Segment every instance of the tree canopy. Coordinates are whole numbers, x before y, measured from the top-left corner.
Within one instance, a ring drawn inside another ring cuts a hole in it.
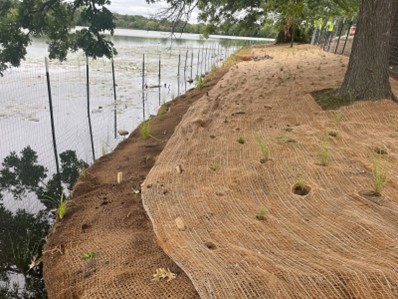
[[[204,33],[213,33],[219,28],[229,28],[234,27],[250,29],[252,31],[260,31],[271,24],[277,30],[282,30],[289,18],[293,18],[293,22],[298,25],[303,26],[311,24],[313,20],[320,18],[332,18],[338,16],[345,16],[350,17],[354,16],[358,13],[359,5],[359,0],[237,0],[182,0],[178,1],[174,0],[167,0],[169,7],[163,10],[160,14],[176,22],[182,20],[188,20],[195,8],[199,10],[199,20],[205,22],[207,26]],[[148,4],[158,2],[161,0],[147,0]]]
[[[89,57],[99,57],[103,56],[110,57],[114,54],[113,44],[104,37],[103,33],[108,30],[112,33],[115,27],[112,14],[104,5],[110,4],[110,0],[75,0],[71,1],[65,0],[0,0],[0,75],[8,66],[19,66],[21,61],[26,56],[26,48],[31,42],[31,37],[46,36],[49,38],[49,57],[63,60],[66,58],[68,51],[75,51],[81,48]],[[74,17],[79,11],[81,17],[89,26],[71,33],[70,30],[73,26],[74,22]]]

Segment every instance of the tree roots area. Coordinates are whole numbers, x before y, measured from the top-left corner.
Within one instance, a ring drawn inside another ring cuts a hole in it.
[[[204,87],[192,90],[162,107],[158,115],[149,120],[144,133],[138,128],[112,153],[101,158],[81,177],[74,189],[67,216],[54,224],[44,254],[44,276],[49,298],[326,298],[398,298],[398,118],[398,105],[391,100],[369,101],[336,100],[333,93],[343,80],[349,58],[322,52],[319,48],[303,45],[290,48],[286,46],[255,47],[244,49],[230,58],[225,67],[207,75]],[[398,81],[391,80],[393,90],[398,94]]]

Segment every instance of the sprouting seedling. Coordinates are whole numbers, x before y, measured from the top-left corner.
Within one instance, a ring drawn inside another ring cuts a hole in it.
[[[143,138],[145,139],[149,139],[151,135],[150,134],[150,127],[148,119],[147,121],[142,122],[140,126],[140,132]]]
[[[380,155],[378,155],[378,156],[374,158],[373,167],[373,185],[375,193],[380,194],[386,182],[386,178],[387,178],[386,172],[382,164]]]
[[[107,145],[106,144],[102,144],[101,150],[102,152],[102,156],[106,155],[107,153]]]
[[[163,120],[168,108],[166,104],[164,104],[159,108],[158,113],[159,114],[157,114],[160,120]]]
[[[67,212],[67,208],[66,201],[65,201],[63,193],[61,193],[61,195],[59,203],[58,211],[58,215],[60,219],[63,219]]]
[[[262,207],[263,208],[260,208],[256,216],[256,218],[259,220],[263,220],[261,221],[265,220],[266,209]]]
[[[55,207],[57,208],[51,211],[56,211],[57,214],[60,220],[61,219],[62,220],[65,216],[68,210],[66,199],[63,193],[61,193],[59,200],[45,195],[43,195],[43,200],[51,203],[53,207]]]
[[[300,190],[304,190],[306,185],[306,182],[302,175],[300,175],[297,179],[296,185]]]
[[[258,143],[260,150],[261,153],[265,161],[268,161],[269,159],[269,149],[266,143],[259,135],[255,135],[256,142]]]
[[[95,253],[93,252],[86,252],[82,254],[81,257],[84,260],[90,260],[94,258],[95,257]]]
[[[341,115],[336,115],[335,118],[336,124],[340,125],[339,124],[343,121],[343,116]]]
[[[329,148],[328,144],[326,140],[322,140],[321,145],[321,163],[324,167],[325,166],[328,164],[329,160]]]
[[[213,163],[210,167],[211,170],[216,171],[220,168],[220,165],[217,163]]]
[[[203,88],[205,83],[204,79],[200,76],[198,75],[196,78],[197,83],[196,85],[196,89],[200,89],[199,90]]]
[[[297,195],[303,196],[307,195],[310,191],[311,190],[310,186],[308,186],[305,180],[302,175],[300,175],[297,180],[295,185],[294,186],[292,191]]]

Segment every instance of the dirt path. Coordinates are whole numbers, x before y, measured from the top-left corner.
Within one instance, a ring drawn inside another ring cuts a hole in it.
[[[121,143],[114,152],[101,158],[86,172],[86,176],[80,179],[74,189],[71,210],[63,220],[56,223],[49,238],[44,261],[44,276],[49,299],[74,298],[85,298],[89,299],[100,298],[178,298],[193,299],[199,297],[188,277],[159,247],[151,224],[142,206],[140,190],[143,181],[178,124],[190,105],[209,91],[226,72],[226,68],[217,71],[210,81],[200,90],[193,90],[169,103],[163,114],[150,119],[150,132],[155,138],[143,139],[137,128],[128,139]],[[171,281],[152,281],[152,276],[158,268],[165,268],[178,275]],[[95,258],[86,261],[81,258],[83,253],[95,253]],[[124,180],[121,184],[117,184],[117,172],[122,172]]]

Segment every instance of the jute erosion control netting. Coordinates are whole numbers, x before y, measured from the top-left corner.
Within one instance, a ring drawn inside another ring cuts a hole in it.
[[[87,170],[85,175],[80,178],[73,191],[73,200],[69,205],[65,218],[57,221],[53,228],[44,252],[44,278],[49,299],[85,298],[90,299],[104,298],[109,299],[129,298],[146,299],[163,298],[194,299],[199,297],[189,278],[180,269],[162,250],[158,245],[150,222],[145,214],[139,193],[141,184],[183,115],[191,104],[209,90],[225,72],[225,68],[211,74],[213,79],[205,84],[202,89],[191,91],[164,106],[158,116],[149,120],[151,138],[144,140],[137,128],[114,152],[99,159]],[[176,274],[175,278],[168,276],[158,281],[152,278],[160,267],[170,271],[169,275]],[[117,173],[122,173],[121,183],[117,183]]]
[[[397,191],[398,159],[398,105],[391,101],[359,102],[334,110],[322,110],[309,93],[315,90],[338,87],[344,75],[347,58],[323,53],[318,49],[306,45],[292,48],[274,47],[252,50],[253,57],[264,58],[237,64],[209,93],[191,106],[148,175],[142,188],[143,204],[152,221],[161,247],[188,275],[202,298],[398,298],[398,195]],[[374,192],[374,169],[380,174],[375,177],[387,179],[379,197]],[[302,196],[292,193],[296,183],[308,185],[309,195]],[[261,152],[259,144],[271,154],[267,162]],[[394,90],[398,95],[398,83],[393,81]],[[321,156],[328,161],[323,166]]]

